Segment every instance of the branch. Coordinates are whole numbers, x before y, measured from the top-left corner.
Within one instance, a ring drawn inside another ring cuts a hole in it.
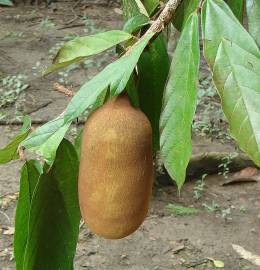
[[[152,33],[156,33],[152,39],[150,41],[155,39],[158,34],[164,30],[165,26],[169,24],[177,8],[182,1],[183,0],[169,0],[158,17],[151,25],[145,33],[137,42],[139,42],[143,40],[148,34]],[[126,55],[131,51],[132,47],[132,46],[126,51],[125,55]]]
[[[146,33],[147,34],[153,32],[158,33],[162,31],[165,27],[171,20],[177,8],[182,1],[183,0],[169,0],[159,16],[152,24]]]

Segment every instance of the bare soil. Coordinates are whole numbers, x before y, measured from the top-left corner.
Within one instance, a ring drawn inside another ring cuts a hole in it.
[[[255,270],[260,268],[239,257],[232,248],[231,244],[238,244],[255,254],[260,255],[260,181],[222,186],[225,179],[223,175],[214,174],[206,177],[205,186],[200,199],[194,199],[194,188],[199,183],[195,179],[184,184],[180,197],[174,185],[162,185],[158,178],[154,186],[154,192],[149,214],[145,221],[138,231],[124,239],[113,241],[105,240],[94,235],[83,224],[81,228],[75,261],[75,269],[116,270],[129,269],[133,270],[204,269],[215,269],[209,258],[224,261],[226,270]],[[21,4],[14,8],[0,8],[0,77],[21,74],[27,75],[26,83],[31,86],[21,94],[16,102],[10,106],[0,109],[6,116],[1,119],[0,134],[0,148],[6,144],[19,127],[8,123],[19,122],[22,114],[29,113],[35,123],[48,121],[63,111],[69,99],[62,94],[53,90],[53,83],[59,81],[76,91],[84,81],[92,76],[115,57],[112,51],[97,57],[85,65],[81,64],[70,71],[66,71],[68,78],[62,74],[54,74],[45,78],[41,77],[41,69],[50,63],[56,47],[71,35],[83,35],[93,33],[105,29],[119,29],[122,25],[122,17],[119,8],[115,3],[97,2],[87,2],[83,1],[75,6],[76,2],[68,1],[60,1],[47,8],[40,3],[39,7]],[[22,161],[16,161],[0,167],[0,270],[15,269],[12,244],[13,236],[12,229],[7,231],[14,226],[14,214],[19,186],[19,171],[22,165]],[[219,123],[220,129],[214,129],[211,138],[201,136],[194,138],[194,154],[201,153],[209,153],[236,152],[237,148],[229,137],[223,133],[221,137],[215,136],[223,129]],[[170,203],[199,209],[198,214],[188,215],[180,215],[172,212],[165,207]],[[207,171],[207,163],[202,164],[199,175]],[[196,120],[201,118],[202,109],[198,109]],[[216,111],[219,107],[218,100],[214,99]],[[221,170],[216,167],[216,172]]]

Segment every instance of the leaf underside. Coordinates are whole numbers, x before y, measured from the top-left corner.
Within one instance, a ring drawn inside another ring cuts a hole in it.
[[[230,125],[230,131],[232,135],[237,141],[241,149],[246,152],[257,165],[260,166],[260,93],[260,52],[255,42],[234,16],[230,15],[231,11],[224,1],[218,0],[207,0],[203,6],[202,15],[202,25],[204,41],[204,55],[208,62],[213,73],[213,78],[222,102],[222,107]],[[212,28],[213,22],[215,27]]]
[[[254,38],[259,47],[260,47],[260,1],[254,0],[247,0],[246,2],[246,6],[248,22],[248,28],[250,33]]]
[[[176,49],[174,53],[168,80],[163,99],[163,106],[160,121],[160,130],[161,134],[160,139],[161,154],[164,162],[165,167],[170,175],[176,182],[179,190],[184,183],[186,170],[191,154],[191,126],[196,107],[197,97],[197,85],[199,65],[199,43],[198,20],[197,14],[193,13],[189,18],[185,25]]]

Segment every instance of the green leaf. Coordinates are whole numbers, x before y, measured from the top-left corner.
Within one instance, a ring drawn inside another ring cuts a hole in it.
[[[129,79],[137,63],[142,52],[154,34],[155,33],[151,33],[143,39],[134,44],[128,53],[116,61],[107,66],[106,68],[93,78],[82,86],[75,96],[73,97],[66,110],[64,116],[65,122],[71,121],[82,114],[88,107],[94,103],[98,95],[99,95],[105,90],[109,88],[110,92],[110,96],[115,96],[119,94],[124,90]]]
[[[246,152],[257,165],[260,166],[260,106],[260,91],[259,87],[260,83],[260,59],[249,53],[230,41],[223,39],[219,46],[219,49],[215,61],[213,72],[213,78],[218,91],[221,97],[223,110],[229,122],[231,135],[237,140],[241,149]]]
[[[24,251],[26,246],[28,234],[29,210],[30,212],[31,202],[32,198],[35,187],[38,181],[39,177],[42,172],[41,164],[36,160],[31,160],[26,162],[22,168],[21,172],[20,185],[19,198],[17,203],[15,219],[15,223],[14,246],[14,253],[16,265],[16,270],[23,270]]]
[[[149,18],[142,14],[136,16],[131,18],[125,23],[123,31],[124,30],[126,32],[131,33],[135,32],[139,30],[144,26],[148,24],[149,24]]]
[[[4,164],[9,162],[12,160],[18,159],[19,157],[18,152],[17,154],[18,147],[23,140],[27,137],[30,131],[31,123],[30,117],[29,116],[25,116],[23,122],[24,120],[23,126],[20,131],[18,135],[14,137],[10,143],[0,150],[0,164]]]
[[[132,36],[125,32],[117,30],[108,31],[103,33],[99,33],[91,36],[82,37],[78,37],[68,42],[60,49],[55,57],[52,65],[46,70],[45,75],[56,70],[67,66],[74,63],[78,62],[86,57],[94,55],[104,51],[122,42],[132,38]]]
[[[234,14],[241,23],[243,20],[244,1],[245,0],[226,0],[226,2],[229,6],[230,7]]]
[[[260,47],[260,1],[254,0],[247,0],[246,3],[247,14],[248,22],[248,26],[250,34],[254,37],[255,40],[259,47]]]
[[[23,146],[27,149],[34,150],[40,155],[44,157],[44,158],[48,164],[52,164],[55,158],[57,148],[65,135],[72,121],[65,123],[64,122],[63,116],[60,116],[47,123],[33,131],[21,144]]]
[[[173,25],[175,26],[177,30],[182,31],[183,28],[185,24],[191,13],[193,13],[197,8],[199,4],[199,0],[183,0],[178,7],[172,20]]]
[[[143,0],[142,2],[148,13],[148,14],[152,14],[157,7],[159,6],[160,2],[159,0]]]
[[[214,82],[221,97],[223,110],[230,124],[230,131],[232,135],[238,142],[241,149],[246,152],[257,165],[260,166],[260,106],[260,91],[259,87],[260,83],[260,53],[253,39],[235,19],[231,20],[228,16],[226,3],[219,1],[208,0],[204,6],[202,15],[203,29],[205,41],[204,53],[207,60],[210,64],[213,74]],[[215,29],[208,28],[214,20]],[[224,26],[225,31],[221,30]]]
[[[161,34],[150,46],[145,49],[140,58],[138,64],[138,86],[139,102],[141,110],[146,114],[150,121],[152,126],[153,132],[153,147],[155,153],[159,148],[159,121],[161,110],[163,93],[167,79],[170,64],[166,46],[164,39]]]
[[[13,5],[12,1],[8,0],[0,0],[0,5],[10,6],[14,6]]]
[[[148,13],[145,8],[143,4],[140,0],[122,0],[123,6],[123,10],[124,18],[127,20],[135,16],[142,14],[146,16],[147,17],[149,17]]]
[[[199,66],[199,56],[200,54],[199,41],[198,18],[196,13],[193,13],[189,18],[183,30],[176,49],[174,53],[168,80],[163,99],[163,106],[160,121],[160,127],[161,135],[160,139],[161,153],[165,167],[170,175],[176,182],[179,190],[184,183],[186,170],[191,154],[192,149],[191,140],[191,126],[196,107],[197,97],[197,86]]]
[[[68,141],[63,140],[58,149],[56,158],[54,163],[50,170],[41,175],[37,185],[35,189],[31,203],[28,231],[28,238],[24,256],[24,270],[33,269],[41,270],[52,269],[56,269],[69,270],[73,269],[73,260],[75,253],[79,230],[80,214],[78,200],[77,180],[78,176],[78,159],[77,154],[73,146]]]
[[[223,38],[231,41],[239,45],[243,49],[253,54],[258,57],[260,56],[259,50],[254,40],[239,22],[225,2],[221,0],[205,0],[202,10],[202,28],[204,44],[204,53],[209,65],[213,67],[218,48]]]

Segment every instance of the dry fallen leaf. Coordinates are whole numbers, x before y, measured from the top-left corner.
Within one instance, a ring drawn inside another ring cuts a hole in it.
[[[120,15],[124,14],[123,13],[123,11],[122,10],[118,8],[114,8],[114,12]]]
[[[0,197],[0,204],[1,208],[5,209],[8,208],[8,207],[10,203],[11,202],[17,200],[18,196],[18,194],[20,193],[16,192],[14,193],[3,195]]]
[[[258,255],[256,255],[246,250],[241,246],[233,244],[232,245],[233,249],[240,255],[240,257],[248,261],[257,266],[260,266],[260,256]]]
[[[256,182],[260,181],[260,173],[257,168],[253,167],[248,167],[244,169],[243,169],[238,172],[235,173],[221,184],[224,186],[225,185],[236,184],[252,182]]]
[[[13,235],[15,230],[14,231],[14,227],[8,227],[10,226],[6,227],[7,228],[3,230],[3,234],[6,235]]]

